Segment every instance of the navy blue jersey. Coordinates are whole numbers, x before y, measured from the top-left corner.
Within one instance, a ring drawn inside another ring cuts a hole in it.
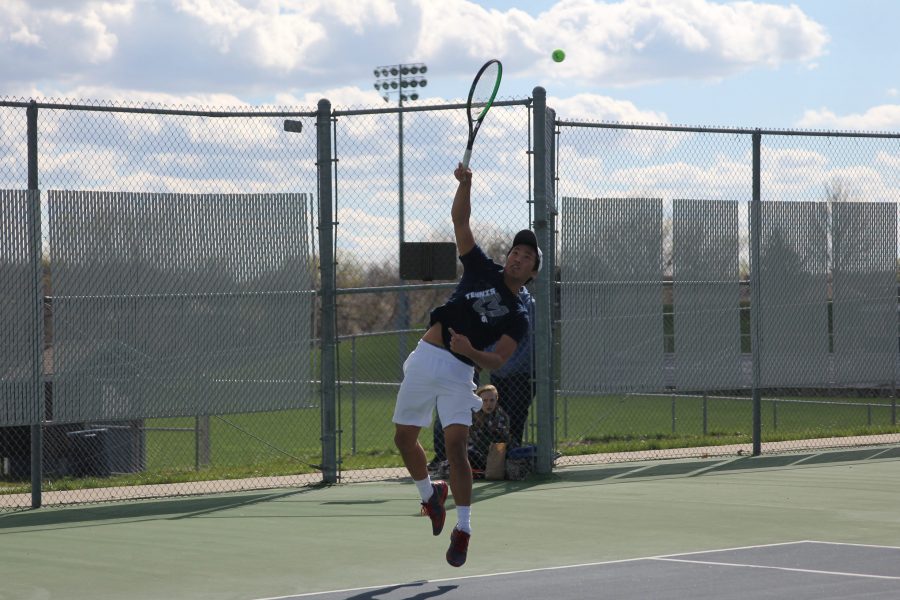
[[[492,261],[477,244],[465,255],[460,257],[464,270],[463,275],[449,300],[443,305],[433,310],[430,315],[430,324],[442,323],[442,339],[446,349],[450,347],[450,327],[458,334],[466,335],[475,349],[481,351],[497,341],[505,334],[520,343],[528,330],[528,310],[518,295],[510,291],[504,283],[503,267]],[[454,352],[455,357],[468,364],[475,364],[469,359]]]

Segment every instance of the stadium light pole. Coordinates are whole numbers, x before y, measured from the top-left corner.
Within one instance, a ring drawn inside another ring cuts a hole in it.
[[[403,113],[402,108],[405,101],[409,100],[414,101],[419,99],[418,88],[424,88],[427,84],[427,65],[420,63],[379,66],[374,69],[376,80],[374,84],[375,89],[381,93],[385,102],[389,102],[392,95],[397,94],[398,105],[401,109],[398,113],[398,152],[399,238],[401,244],[405,241],[404,220],[404,169],[403,146]]]
[[[429,68],[423,63],[402,64],[378,66],[374,70],[375,79],[374,88],[381,93],[384,101],[389,102],[393,94],[397,95],[399,109],[398,114],[398,196],[399,206],[398,225],[399,249],[405,241],[404,186],[404,160],[403,103],[407,100],[414,101],[419,99],[418,89],[426,87],[427,83],[426,74]],[[397,328],[403,332],[409,329],[409,303],[407,294],[401,290],[398,296]],[[399,339],[400,366],[407,355],[406,334],[400,333]]]

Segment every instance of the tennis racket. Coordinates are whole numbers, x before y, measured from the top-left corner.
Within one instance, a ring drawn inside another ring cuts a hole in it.
[[[502,73],[502,65],[499,60],[493,59],[483,65],[478,72],[470,89],[467,102],[467,110],[469,133],[466,150],[462,162],[463,170],[468,167],[475,138],[484,119],[493,104],[499,89]]]

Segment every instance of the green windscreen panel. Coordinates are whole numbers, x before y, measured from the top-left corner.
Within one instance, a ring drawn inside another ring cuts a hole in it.
[[[34,363],[35,344],[41,344],[34,321],[36,294],[34,283],[34,262],[31,257],[29,237],[29,228],[31,223],[28,190],[0,190],[0,333],[0,414],[0,426],[33,424],[39,422],[40,411],[34,397],[33,379],[35,374]]]
[[[857,203],[835,202],[832,207],[833,281],[833,329],[834,383],[839,385],[872,387],[877,386],[891,387],[894,383],[897,354],[897,224],[896,204],[892,203]]]
[[[760,304],[759,310],[760,370],[761,385],[768,387],[793,386],[825,386],[828,379],[828,321],[826,275],[827,252],[826,207],[823,202],[793,202],[769,201],[761,203],[760,255]]]
[[[48,195],[54,314],[54,418],[59,421],[115,420],[265,411],[309,406],[313,400],[310,366],[314,296],[308,202],[305,194],[207,195],[55,191]]]
[[[611,392],[652,391],[662,389],[664,376],[662,282],[662,203],[660,199],[642,198],[609,198],[599,199],[563,198],[561,278],[562,362],[562,388],[568,392]]]
[[[741,359],[739,242],[738,229],[738,202],[676,199],[673,204],[673,266],[674,358],[676,387],[680,390],[736,389],[750,383],[742,378]]]

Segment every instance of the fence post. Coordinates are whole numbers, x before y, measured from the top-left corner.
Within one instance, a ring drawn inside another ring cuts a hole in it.
[[[324,483],[337,483],[337,474],[336,361],[336,317],[335,310],[336,286],[334,256],[333,177],[331,126],[331,103],[326,98],[318,102],[317,127],[317,154],[319,209],[319,249],[322,292],[321,297],[321,413],[322,473]]]
[[[356,342],[357,336],[353,335],[351,339],[351,383],[352,387],[351,406],[351,455],[355,455],[357,447],[357,363]]]
[[[751,332],[752,370],[752,455],[757,456],[761,454],[761,407],[760,384],[760,338],[759,334],[760,312],[761,282],[760,271],[761,201],[761,175],[760,171],[761,133],[758,129],[752,136],[752,197],[750,211],[751,292]]]
[[[195,417],[195,470],[199,471],[210,466],[211,460],[210,415],[201,415]]]
[[[33,273],[33,282],[34,304],[33,314],[32,383],[32,394],[34,405],[32,421],[30,428],[31,456],[31,508],[40,508],[42,504],[42,465],[43,451],[42,424],[45,414],[45,402],[43,376],[44,326],[44,299],[41,252],[41,221],[38,164],[38,109],[36,103],[33,99],[26,110],[27,130],[27,168],[29,213],[28,232]]]
[[[553,219],[555,214],[554,175],[554,138],[555,112],[546,106],[546,90],[540,86],[533,89],[534,191],[534,230],[543,254],[543,263],[540,276],[535,280],[535,314],[534,335],[537,423],[537,473],[548,474],[552,471],[555,448],[555,407],[553,355],[552,348],[552,319],[554,303],[555,271],[556,264]]]
[[[896,381],[892,381],[891,398],[891,425],[897,425],[897,414],[896,391]]]

